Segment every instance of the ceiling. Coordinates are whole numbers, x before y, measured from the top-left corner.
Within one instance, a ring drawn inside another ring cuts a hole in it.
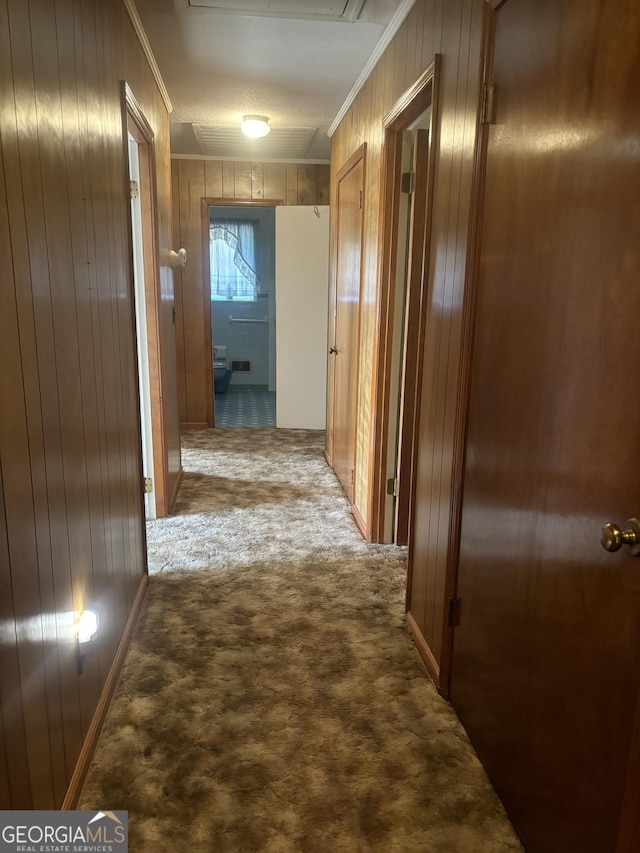
[[[330,140],[327,133],[368,62],[386,45],[412,6],[412,0],[226,0],[135,0],[135,5],[171,101],[171,154],[259,159],[329,160]],[[261,140],[249,142],[238,129],[244,113],[267,115],[273,132]]]

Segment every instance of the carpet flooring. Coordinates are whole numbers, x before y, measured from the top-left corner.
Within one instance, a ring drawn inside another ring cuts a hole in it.
[[[434,689],[420,661],[404,621],[405,549],[364,543],[355,526],[344,493],[323,458],[323,432],[238,428],[197,431],[184,435],[183,464],[186,472],[173,517],[148,523],[149,591],[81,797],[79,809],[128,809],[131,853],[190,851],[230,853],[501,853],[523,850],[453,710]]]

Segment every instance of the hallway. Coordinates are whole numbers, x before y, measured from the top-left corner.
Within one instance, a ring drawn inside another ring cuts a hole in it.
[[[112,707],[78,807],[128,809],[132,853],[150,851],[331,851],[427,851],[431,853],[497,853],[522,849],[451,707],[437,695],[419,660],[404,621],[405,549],[365,543],[357,531],[344,494],[323,458],[323,432],[236,428],[190,432],[183,435],[184,478],[174,516],[148,524],[150,587]]]

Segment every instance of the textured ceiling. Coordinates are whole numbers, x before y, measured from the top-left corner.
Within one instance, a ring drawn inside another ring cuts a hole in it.
[[[400,4],[393,0],[302,0],[135,0],[138,12],[174,108],[171,118],[171,145],[173,154],[195,155],[212,154],[214,149],[203,149],[201,142],[207,136],[219,136],[225,129],[238,127],[245,113],[268,115],[272,129],[282,131],[283,146],[278,147],[275,136],[262,150],[258,142],[244,153],[221,155],[268,159],[291,158],[291,139],[296,131],[304,132],[307,143],[305,153],[295,158],[329,159],[330,141],[326,133]],[[343,16],[340,20],[327,20],[321,16]],[[348,16],[358,15],[355,22],[348,21]],[[218,11],[209,5],[224,7]]]

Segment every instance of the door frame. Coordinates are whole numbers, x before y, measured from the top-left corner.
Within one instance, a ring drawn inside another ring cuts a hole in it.
[[[218,206],[246,208],[265,207],[274,208],[284,204],[284,199],[230,199],[218,197],[201,197],[201,235],[203,280],[204,322],[204,332],[205,350],[208,354],[205,364],[207,427],[215,427],[214,383],[212,353],[213,339],[210,288],[209,214],[209,206]]]
[[[401,418],[409,421],[405,434],[411,452],[404,454],[399,484],[402,493],[399,497],[409,518],[409,541],[414,490],[415,446],[417,435],[421,384],[419,367],[424,349],[431,230],[436,138],[435,131],[438,126],[438,81],[441,58],[437,53],[433,60],[418,79],[396,102],[383,121],[381,184],[380,255],[374,361],[373,406],[374,411],[371,458],[371,483],[369,513],[369,531],[372,542],[384,542],[387,464],[389,452],[389,428],[391,373],[394,325],[393,313],[396,294],[396,271],[398,255],[398,216],[401,185],[402,134],[430,105],[431,111],[429,134],[429,162],[427,172],[427,189],[424,206],[419,210],[422,263],[419,276],[414,272],[407,284],[406,329],[402,363],[412,369],[407,372],[403,369],[401,396]],[[416,198],[411,216],[416,216]]]
[[[161,302],[158,247],[159,243],[156,188],[157,184],[154,143],[154,133],[129,85],[123,81],[122,90],[123,128],[127,151],[126,156],[128,165],[128,131],[133,136],[138,146],[140,173],[140,184],[139,191],[141,196],[145,302],[147,335],[147,352],[149,368],[149,384],[153,449],[153,487],[155,495],[156,519],[169,515],[172,495],[168,492],[169,483],[165,415],[163,404],[163,343],[160,331]],[[131,213],[129,208],[129,235],[132,233]],[[131,262],[133,275],[133,249],[131,245]]]
[[[472,359],[480,262],[487,147],[489,134],[489,123],[483,120],[483,90],[490,85],[492,77],[496,21],[495,11],[507,0],[485,0],[482,42],[480,61],[481,70],[476,115],[476,126],[470,206],[470,224],[466,258],[464,291],[461,320],[461,342],[457,389],[457,397],[452,452],[452,479],[444,592],[442,607],[452,613],[456,610],[463,497],[463,484],[466,459]],[[443,625],[442,650],[437,682],[439,692],[448,699],[450,692],[455,618],[444,618]]]

